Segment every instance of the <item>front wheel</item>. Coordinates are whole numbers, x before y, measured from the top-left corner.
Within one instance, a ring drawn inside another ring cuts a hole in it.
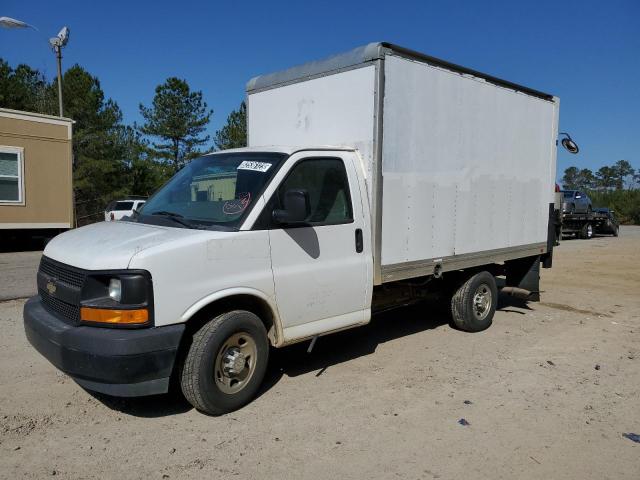
[[[451,300],[451,312],[454,325],[459,329],[470,332],[478,332],[487,329],[492,324],[492,320],[496,310],[498,294],[495,278],[492,274],[486,271],[482,271],[472,276],[460,286],[454,294]]]
[[[266,330],[260,319],[251,312],[238,310],[225,313],[211,320],[195,333],[180,376],[182,391],[186,399],[197,409],[209,414],[218,415],[233,411],[249,403],[258,391],[264,377],[268,360],[269,346]]]

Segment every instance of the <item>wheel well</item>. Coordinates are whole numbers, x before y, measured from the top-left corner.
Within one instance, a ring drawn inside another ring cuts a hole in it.
[[[277,332],[275,326],[275,319],[271,307],[262,298],[247,294],[239,294],[223,298],[212,302],[201,309],[186,322],[185,336],[191,336],[210,320],[223,313],[234,310],[245,310],[253,313],[260,318],[264,325],[267,332],[270,343],[275,345],[277,338]]]

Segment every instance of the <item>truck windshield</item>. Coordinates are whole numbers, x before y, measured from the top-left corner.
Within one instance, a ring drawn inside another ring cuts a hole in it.
[[[147,201],[138,217],[134,221],[145,223],[156,223],[162,218],[163,224],[167,222],[177,226],[197,228],[205,228],[217,225],[232,228],[237,228],[278,168],[282,161],[286,158],[286,154],[261,152],[262,153],[235,153],[208,155],[194,159]]]

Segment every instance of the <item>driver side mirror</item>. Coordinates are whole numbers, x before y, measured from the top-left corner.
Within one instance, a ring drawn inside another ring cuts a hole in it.
[[[279,224],[297,224],[304,223],[310,214],[310,204],[308,191],[303,189],[287,190],[283,200],[283,209],[275,209],[272,213],[272,217],[275,222]]]

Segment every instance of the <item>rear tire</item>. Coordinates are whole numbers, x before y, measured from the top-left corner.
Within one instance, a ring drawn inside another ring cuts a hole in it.
[[[185,397],[196,409],[209,414],[218,415],[230,412],[244,406],[253,399],[259,388],[265,375],[269,352],[267,333],[261,320],[254,313],[238,310],[225,313],[211,320],[194,334],[192,343],[184,362],[180,377],[182,391]]]
[[[482,271],[472,276],[463,283],[457,290],[452,297],[451,302],[451,313],[454,326],[462,330],[469,332],[478,332],[487,329],[492,324],[492,320],[496,310],[498,294],[495,277],[487,271]]]
[[[593,236],[593,227],[589,222],[582,227],[580,234],[580,238],[590,240]]]
[[[615,227],[614,227],[613,231],[613,235],[614,237],[618,237],[619,235],[619,227],[617,226]]]

